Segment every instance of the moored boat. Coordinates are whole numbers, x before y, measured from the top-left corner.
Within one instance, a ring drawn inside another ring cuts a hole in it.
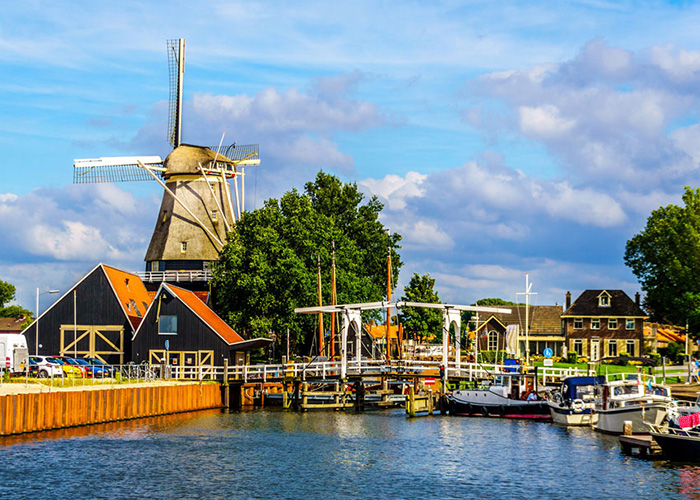
[[[495,376],[492,383],[486,383],[480,387],[471,389],[455,390],[448,394],[449,406],[449,411],[451,415],[534,419],[547,420],[551,419],[547,401],[541,398],[536,391],[536,377],[532,375],[516,373],[507,373]]]
[[[598,415],[598,419],[594,427],[598,431],[614,434],[622,434],[625,421],[632,421],[632,432],[636,434],[649,432],[647,424],[660,424],[666,416],[667,409],[672,403],[670,387],[656,383],[650,378],[645,379],[640,375],[620,380],[609,381],[600,387],[595,410]]]
[[[565,378],[561,384],[559,390],[553,392],[548,402],[548,406],[554,423],[564,425],[571,426],[594,425],[597,421],[597,416],[595,408],[596,389],[605,383],[605,377],[584,377],[578,376]]]

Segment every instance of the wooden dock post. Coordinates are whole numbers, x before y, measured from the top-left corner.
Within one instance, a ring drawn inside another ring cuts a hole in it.
[[[226,410],[230,409],[230,390],[228,382],[228,359],[224,359],[224,364],[223,379],[222,386],[224,394],[223,393],[224,399],[224,406]]]
[[[416,416],[415,407],[415,390],[412,385],[409,389],[409,393],[408,398],[406,402],[406,411],[409,416],[414,417]]]

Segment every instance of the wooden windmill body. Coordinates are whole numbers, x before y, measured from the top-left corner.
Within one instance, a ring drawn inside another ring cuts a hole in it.
[[[145,258],[147,271],[141,274],[145,283],[156,286],[162,281],[175,281],[192,289],[205,288],[210,277],[209,264],[216,260],[226,241],[226,234],[241,215],[245,201],[244,168],[259,165],[258,145],[206,147],[180,143],[182,107],[182,79],[184,71],[184,39],[168,42],[168,51],[170,62],[171,87],[169,130],[170,141],[174,148],[163,162],[158,156],[116,157],[79,160],[74,161],[74,183],[113,182],[140,180],[157,180],[165,190],[153,233]],[[234,189],[229,186],[229,179],[233,179]]]

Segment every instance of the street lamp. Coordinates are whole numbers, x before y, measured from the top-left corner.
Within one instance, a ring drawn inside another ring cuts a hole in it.
[[[59,290],[49,290],[45,292],[40,293],[38,286],[36,292],[36,313],[35,336],[35,355],[38,355],[39,341],[39,296],[46,294],[54,294],[59,293]]]

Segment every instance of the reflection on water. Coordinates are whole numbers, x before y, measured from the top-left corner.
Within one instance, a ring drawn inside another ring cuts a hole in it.
[[[538,422],[449,417],[406,418],[402,410],[357,414],[349,412],[297,413],[277,411],[258,411],[224,414],[214,411],[162,417],[0,439],[0,458],[3,464],[3,496],[23,498],[27,496],[52,498],[68,485],[78,498],[379,498],[700,498],[700,467],[622,456],[615,437],[597,434],[588,429],[569,429]]]

